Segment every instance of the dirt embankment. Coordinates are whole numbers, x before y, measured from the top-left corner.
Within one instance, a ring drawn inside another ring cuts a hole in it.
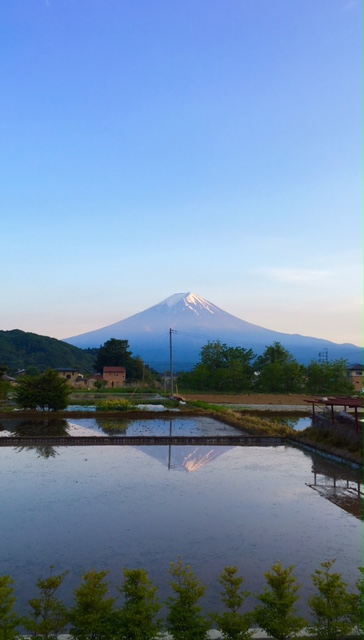
[[[189,393],[181,395],[188,401],[199,400],[211,403],[222,403],[248,405],[266,405],[270,404],[275,405],[305,405],[312,397],[306,395],[296,394],[259,394],[255,393],[247,394],[230,394],[194,393],[196,394]]]

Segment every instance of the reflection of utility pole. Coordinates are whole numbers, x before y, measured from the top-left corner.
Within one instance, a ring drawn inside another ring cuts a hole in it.
[[[171,468],[171,441],[169,444],[168,461],[168,470],[172,469]],[[170,424],[169,435],[171,438],[172,434],[172,419],[170,419]]]
[[[173,331],[170,327],[169,333],[170,337],[170,385],[171,395],[172,397],[174,393],[174,389],[173,370],[173,352],[172,337]]]

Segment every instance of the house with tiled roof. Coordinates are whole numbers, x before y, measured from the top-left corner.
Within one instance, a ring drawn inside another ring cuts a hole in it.
[[[105,366],[103,369],[103,373],[102,375],[103,379],[107,384],[107,388],[119,388],[125,386],[126,375],[126,371],[125,367],[115,366]]]

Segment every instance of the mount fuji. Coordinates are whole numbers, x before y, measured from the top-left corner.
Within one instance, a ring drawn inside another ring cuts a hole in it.
[[[145,362],[158,371],[169,369],[170,357],[170,345],[172,341],[174,370],[189,370],[198,362],[201,349],[207,342],[219,340],[229,345],[250,348],[258,355],[274,342],[279,341],[300,363],[307,363],[322,354],[330,360],[345,358],[351,363],[362,361],[363,349],[351,344],[338,344],[322,339],[294,334],[280,333],[245,321],[224,311],[212,303],[193,293],[176,293],[158,304],[125,319],[100,329],[64,339],[68,343],[83,349],[94,347],[98,348],[111,338],[128,340],[133,355],[141,357]]]

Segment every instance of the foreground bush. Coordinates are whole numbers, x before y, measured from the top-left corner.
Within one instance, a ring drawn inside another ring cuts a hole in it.
[[[116,588],[124,599],[122,604],[109,595],[108,570],[83,572],[81,584],[75,588],[73,605],[68,609],[57,595],[68,572],[53,576],[52,569],[49,578],[37,580],[38,596],[29,600],[30,613],[21,619],[15,611],[14,583],[9,576],[0,576],[0,640],[21,640],[21,629],[25,629],[34,640],[56,640],[61,633],[68,632],[73,640],[157,640],[163,630],[167,630],[174,640],[207,640],[211,625],[199,603],[207,588],[192,571],[191,567],[179,558],[177,563],[172,563],[169,570],[172,593],[165,603],[158,602],[157,587],[152,584],[146,571],[142,569],[123,569],[123,586]],[[257,596],[259,603],[253,611],[241,612],[249,593],[242,590],[243,578],[237,575],[237,567],[226,567],[218,579],[222,588],[221,599],[225,609],[222,613],[211,612],[210,617],[225,640],[251,640],[253,622],[265,630],[269,637],[279,640],[295,639],[305,627],[312,636],[321,640],[340,640],[352,632],[363,638],[363,567],[354,593],[349,592],[340,574],[330,571],[335,561],[323,562],[311,577],[315,591],[307,600],[314,619],[309,624],[297,614],[298,591],[300,587],[293,574],[293,565],[285,569],[279,561],[266,573],[267,587]],[[166,608],[165,618],[159,616],[163,604]]]

